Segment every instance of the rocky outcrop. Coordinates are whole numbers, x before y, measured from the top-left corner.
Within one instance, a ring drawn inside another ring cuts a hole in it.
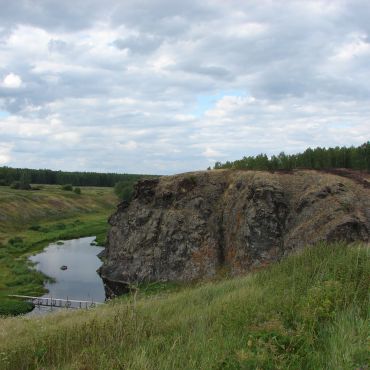
[[[239,274],[279,259],[292,250],[323,240],[369,241],[370,225],[370,190],[347,178],[313,171],[295,171],[290,174],[244,171],[217,170],[184,174],[141,181],[136,185],[133,201],[121,203],[109,221],[112,227],[109,233],[104,263],[100,270],[108,295],[121,294],[132,284],[145,281],[185,281],[216,276],[220,270],[227,270],[231,274]]]

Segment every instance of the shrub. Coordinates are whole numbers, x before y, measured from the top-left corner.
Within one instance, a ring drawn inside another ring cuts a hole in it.
[[[54,228],[57,230],[62,230],[66,229],[66,225],[63,223],[59,223],[55,224]]]
[[[131,201],[133,194],[133,187],[132,185],[122,181],[115,184],[114,191],[117,196],[122,200],[127,201]]]
[[[32,189],[30,184],[28,183],[24,183],[20,181],[15,181],[9,186],[13,189],[20,190],[30,190]]]
[[[20,183],[19,181],[15,181],[11,183],[10,187],[13,189],[20,189]]]
[[[62,185],[62,190],[67,191],[71,191],[73,190],[73,186],[70,184],[64,184],[66,185]]]
[[[21,244],[23,243],[23,239],[20,237],[15,237],[10,239],[9,238],[8,242],[10,245],[14,245]]]
[[[7,299],[5,300],[0,300],[0,316],[11,316],[24,314],[30,312],[34,307],[33,303],[27,302]]]
[[[33,225],[29,227],[29,230],[37,231],[41,231],[42,227],[39,225]]]
[[[193,185],[197,185],[197,180],[196,176],[192,175],[187,178]]]
[[[77,194],[81,194],[81,189],[78,187],[77,186],[74,190],[75,193]]]

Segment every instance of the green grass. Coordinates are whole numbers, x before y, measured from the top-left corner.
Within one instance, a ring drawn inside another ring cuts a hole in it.
[[[140,291],[92,311],[65,312],[41,318],[9,318],[0,320],[0,369],[103,369],[265,369],[351,369],[364,368],[369,362],[368,340],[369,332],[369,299],[370,263],[366,246],[337,244],[310,248],[264,270],[242,277],[211,282],[165,291],[158,291],[148,296]]]
[[[0,243],[5,244],[8,238],[12,237],[19,232],[41,223],[61,220],[66,219],[77,218],[81,215],[87,214],[104,213],[109,214],[115,207],[118,200],[112,188],[81,187],[81,194],[62,190],[60,185],[40,185],[40,190],[33,190],[29,191],[12,189],[8,187],[0,186]]]
[[[9,301],[7,296],[11,294],[30,295],[37,296],[45,293],[44,284],[49,278],[34,269],[27,257],[41,250],[51,242],[63,239],[70,239],[93,235],[97,236],[97,244],[104,245],[108,227],[107,219],[114,210],[118,201],[111,188],[85,187],[81,189],[81,195],[70,192],[63,191],[60,186],[51,186],[43,185],[41,190],[35,191],[14,190],[7,187],[0,187],[0,249],[0,311],[3,315],[7,313],[11,315],[24,313],[29,310],[29,306],[13,300]]]

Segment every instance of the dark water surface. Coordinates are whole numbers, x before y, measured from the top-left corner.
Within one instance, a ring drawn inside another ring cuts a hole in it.
[[[43,296],[63,299],[82,300],[98,302],[104,302],[105,298],[105,294],[102,280],[96,271],[103,262],[96,256],[105,248],[89,244],[95,240],[95,237],[86,237],[72,240],[63,241],[63,245],[52,243],[40,253],[31,257],[30,260],[37,263],[36,269],[55,279],[55,283],[46,283],[45,287],[50,291]],[[60,270],[63,265],[67,266],[67,270]],[[38,308],[34,308],[33,314],[37,314]],[[50,311],[50,308],[42,309],[42,311]]]

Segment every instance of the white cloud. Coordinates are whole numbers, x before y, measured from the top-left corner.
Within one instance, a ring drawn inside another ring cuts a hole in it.
[[[255,22],[244,22],[246,23],[241,23],[233,25],[233,24],[229,26],[226,30],[226,34],[231,37],[248,37],[252,38],[256,36],[262,35],[264,33],[268,30],[268,25],[266,24]]]
[[[221,156],[221,154],[220,152],[209,147],[207,147],[205,151],[201,153],[206,157],[209,158],[216,158],[220,156]]]
[[[8,143],[4,143],[0,142],[0,165],[5,166],[3,165],[7,165],[10,162],[11,158],[10,154],[12,146]]]
[[[350,40],[345,44],[340,46],[339,49],[334,57],[340,60],[347,61],[355,57],[364,56],[362,55],[370,56],[370,44],[367,40],[367,35],[363,34],[354,34],[350,36]]]
[[[19,88],[22,84],[22,80],[21,77],[13,73],[9,73],[4,77],[2,85],[3,85],[3,87],[15,89]]]
[[[62,143],[67,146],[74,145],[78,144],[80,141],[80,135],[76,132],[61,132],[53,135],[52,138],[57,141]]]

